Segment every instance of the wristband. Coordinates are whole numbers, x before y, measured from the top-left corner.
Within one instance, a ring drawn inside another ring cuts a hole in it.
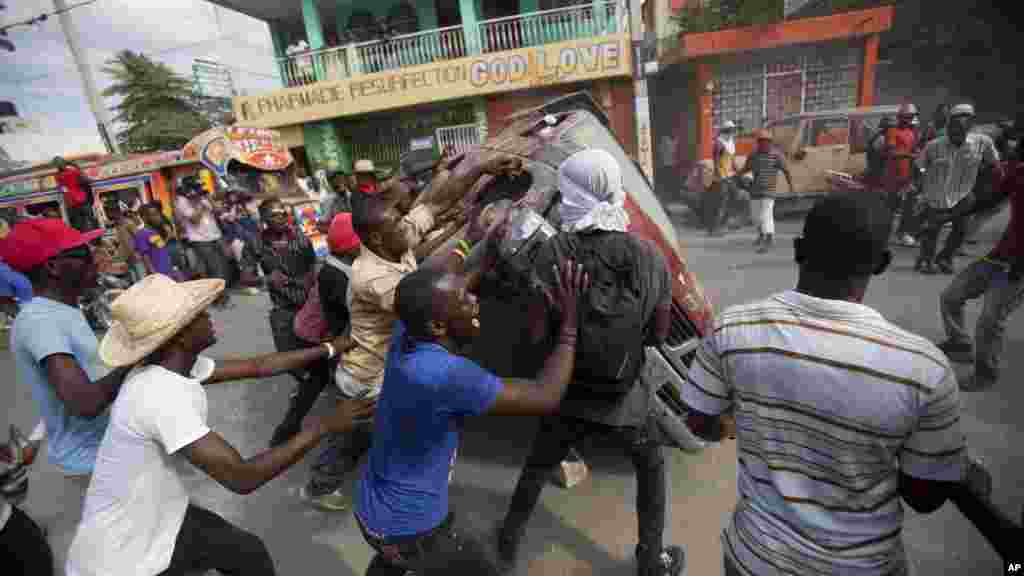
[[[465,254],[469,254],[472,250],[472,245],[470,245],[468,241],[464,239],[460,239],[457,243],[458,248]]]
[[[332,343],[327,342],[322,343],[322,347],[326,348],[328,355],[328,359],[333,359],[336,355],[336,350]]]

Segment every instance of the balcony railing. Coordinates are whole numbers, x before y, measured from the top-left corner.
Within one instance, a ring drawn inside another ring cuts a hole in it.
[[[467,53],[463,29],[460,25],[444,28],[436,29],[357,44],[356,49],[363,73],[372,73],[464,57]]]
[[[346,48],[341,46],[332,48],[295,54],[284,58],[278,58],[278,63],[284,85],[288,87],[293,87],[309,85],[318,81],[318,74],[322,80],[340,80],[349,77],[350,71]]]
[[[480,33],[484,52],[494,52],[578,39],[607,34],[617,33],[621,25],[617,17],[617,0],[610,0],[487,20],[480,22]]]
[[[375,73],[469,56],[463,26],[452,26],[331,48],[294,54],[277,60],[284,85],[290,87],[310,85],[318,81],[342,80],[356,74]],[[496,52],[616,33],[624,30],[617,7],[619,0],[602,0],[568,7],[482,21],[478,28],[480,48],[483,52]]]

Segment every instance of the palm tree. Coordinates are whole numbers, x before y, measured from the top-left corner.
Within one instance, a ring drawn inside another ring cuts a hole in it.
[[[180,149],[195,135],[210,127],[210,123],[199,111],[193,100],[192,81],[176,73],[165,64],[153,60],[142,54],[124,50],[108,61],[103,71],[114,79],[114,83],[102,92],[105,97],[120,98],[112,110],[116,114],[114,121],[123,128],[117,135],[119,144],[126,152],[141,152]]]

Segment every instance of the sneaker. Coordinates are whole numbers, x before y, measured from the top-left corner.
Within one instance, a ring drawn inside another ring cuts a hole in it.
[[[916,247],[918,243],[914,237],[909,234],[903,234],[900,239],[900,245],[907,247]]]
[[[937,345],[937,346],[950,360],[956,363],[966,364],[970,364],[974,362],[973,346],[969,343],[964,343],[947,340]]]
[[[931,262],[925,261],[918,261],[915,265],[915,271],[916,271],[924,275],[933,275],[937,273],[934,266]]]
[[[303,499],[307,501],[312,505],[325,511],[334,512],[343,512],[348,510],[351,506],[351,502],[348,496],[339,488],[334,490],[321,493],[315,493],[308,484],[302,488],[300,493]]]
[[[683,576],[685,573],[686,562],[685,561],[685,552],[683,548],[679,546],[670,546],[663,548],[658,558],[658,564],[652,567],[644,567],[639,560],[640,547],[638,546],[635,553],[638,563],[638,576]]]
[[[993,379],[984,378],[978,376],[977,373],[973,373],[958,383],[960,391],[967,392],[978,392],[986,390],[992,387],[997,382]]]

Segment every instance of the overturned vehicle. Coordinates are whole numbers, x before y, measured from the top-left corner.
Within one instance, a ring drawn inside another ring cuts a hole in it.
[[[674,227],[639,167],[631,161],[611,131],[607,117],[588,94],[576,93],[515,114],[506,128],[453,161],[453,176],[465,173],[495,152],[516,156],[524,163],[522,173],[508,176],[483,176],[463,199],[462,205],[472,207],[475,214],[501,211],[505,222],[498,265],[480,284],[481,333],[470,355],[479,363],[502,377],[531,377],[538,372],[551,348],[532,342],[527,314],[532,298],[542,298],[527,286],[525,278],[537,248],[560,229],[558,174],[559,165],[576,151],[593,148],[609,151],[619,162],[627,195],[625,207],[630,217],[629,232],[658,246],[665,257],[673,280],[670,336],[658,348],[648,347],[642,377],[655,393],[654,412],[667,438],[677,447],[693,453],[705,445],[685,426],[686,410],[679,393],[701,336],[711,327],[712,309],[695,276],[689,271]],[[439,246],[421,265],[441,265],[468,225],[452,224],[445,229],[432,232]],[[400,166],[404,176],[414,181],[428,163],[409,156]],[[480,255],[471,253],[466,266],[472,268]]]

